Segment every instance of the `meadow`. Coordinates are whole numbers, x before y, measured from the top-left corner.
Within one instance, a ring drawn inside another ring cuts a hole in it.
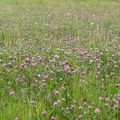
[[[0,0],[0,120],[120,120],[120,0]]]

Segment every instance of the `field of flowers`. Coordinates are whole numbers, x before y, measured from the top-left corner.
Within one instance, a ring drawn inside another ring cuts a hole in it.
[[[0,0],[0,120],[120,120],[120,1],[118,0],[41,0]]]

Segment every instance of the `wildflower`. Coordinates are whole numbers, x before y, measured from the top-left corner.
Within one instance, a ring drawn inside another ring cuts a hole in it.
[[[59,93],[59,91],[55,90],[54,91],[55,96],[57,96]]]
[[[25,58],[25,62],[28,64],[30,64],[30,58]]]
[[[103,98],[102,97],[101,95],[99,98],[99,99],[101,102]]]
[[[24,64],[20,64],[19,68],[20,68],[21,71],[24,67]]]
[[[40,76],[42,75],[38,74],[38,78],[42,77]]]
[[[48,97],[49,98],[51,98],[51,94],[49,92]]]
[[[95,114],[96,112],[96,114],[101,112],[102,111],[98,108],[97,107],[94,111]]]
[[[37,65],[37,63],[31,63],[31,67],[36,67]]]
[[[17,117],[15,117],[15,120],[19,120],[19,118]]]
[[[55,120],[57,119],[53,116],[52,115],[51,120]]]
[[[22,81],[26,81],[26,77],[24,76],[22,76]]]
[[[66,91],[65,90],[65,87],[63,85],[61,88],[62,92]]]
[[[3,63],[3,67],[7,67],[8,65],[6,62],[4,65]]]
[[[63,102],[67,99],[64,98],[62,98],[61,101]]]
[[[77,71],[73,68],[72,69],[69,65],[64,65],[63,68],[64,71],[69,74],[73,74]]]
[[[44,79],[47,80],[48,78],[47,74],[46,76],[45,74]]]
[[[120,94],[117,98],[117,99],[120,103]]]
[[[107,102],[109,102],[109,98],[107,96],[105,100]]]
[[[83,105],[87,105],[87,100],[85,98],[83,101]]]
[[[66,60],[61,63],[59,64],[62,65],[65,66],[63,65],[68,65],[68,61]]]
[[[40,57],[37,59],[40,61],[42,61],[42,58]]]
[[[54,107],[58,106],[58,102],[54,102],[53,105]]]
[[[15,94],[14,90],[13,92],[12,90],[9,94],[10,96],[14,96]]]
[[[117,109],[119,106],[119,104],[114,104],[114,105],[113,109]]]
[[[45,68],[49,68],[49,65],[47,64],[46,63]]]
[[[46,83],[46,80],[42,80],[42,83]]]
[[[115,65],[115,68],[119,68],[119,66],[117,65]]]
[[[42,82],[42,87],[45,88],[47,84],[44,82],[43,84]]]
[[[89,61],[89,64],[92,64],[93,62],[93,60],[91,58]]]

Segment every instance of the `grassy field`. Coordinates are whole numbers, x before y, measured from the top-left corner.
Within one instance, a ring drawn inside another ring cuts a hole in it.
[[[0,0],[0,120],[120,120],[120,0]]]

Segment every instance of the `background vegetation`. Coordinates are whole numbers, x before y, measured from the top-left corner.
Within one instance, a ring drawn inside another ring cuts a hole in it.
[[[0,120],[74,120],[120,120],[120,1],[118,0],[0,0],[0,105]]]

